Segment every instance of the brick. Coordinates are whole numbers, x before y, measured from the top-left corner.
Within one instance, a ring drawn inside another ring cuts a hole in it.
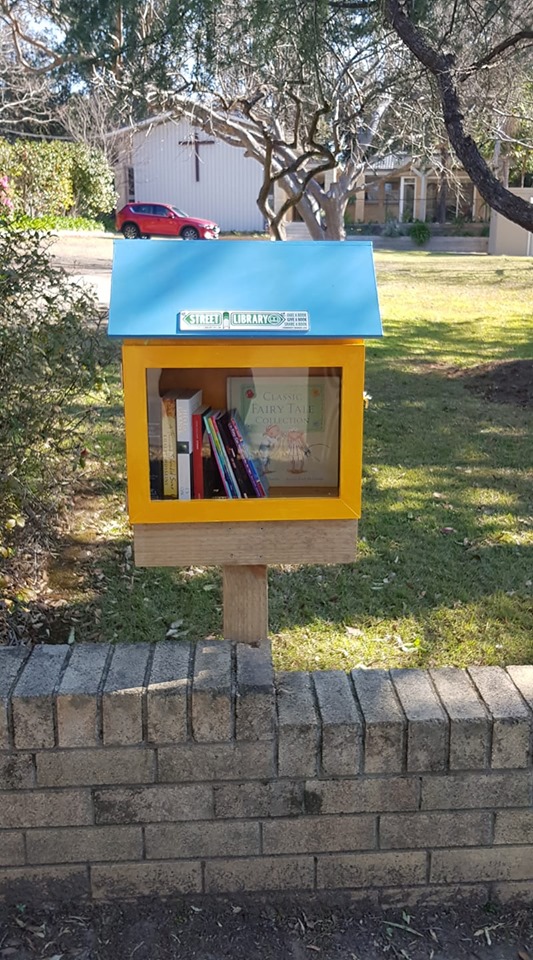
[[[448,720],[434,690],[428,672],[418,669],[393,669],[390,674],[402,707],[407,717],[407,770],[411,772],[445,770],[447,765],[448,741]]]
[[[280,777],[316,776],[317,767],[319,740],[319,727],[310,675],[304,672],[287,672],[278,673],[276,681],[277,693],[278,727],[278,760]]]
[[[520,903],[529,904],[533,903],[533,882],[529,881],[510,882],[496,883],[492,885],[492,895],[490,899],[494,902],[504,905],[509,904],[516,908]]]
[[[496,813],[494,833],[494,844],[513,844],[528,843],[533,844],[533,811],[529,810],[517,811],[519,810],[501,810]]]
[[[533,665],[511,665],[506,668],[506,671],[531,710],[533,710]]]
[[[70,649],[68,645],[42,645],[34,648],[12,693],[12,702],[15,748],[20,749],[39,749],[53,747],[55,742],[54,725],[53,697]]]
[[[383,815],[380,819],[380,849],[390,849],[433,848],[455,846],[477,846],[490,843],[492,832],[492,813],[476,811],[471,812],[395,814]]]
[[[493,730],[491,764],[493,768],[519,768],[528,766],[531,753],[531,715],[511,679],[503,669],[498,667],[471,667],[469,673],[493,719]]]
[[[405,767],[406,720],[397,698],[388,672],[381,670],[371,670],[355,669],[351,674],[365,723],[365,747],[364,767],[365,773],[401,773]]]
[[[206,780],[233,780],[256,779],[274,776],[274,750],[272,742],[246,742],[211,744],[190,744],[181,746],[161,747],[158,752],[159,781],[164,782],[180,782]]]
[[[10,694],[19,673],[29,655],[29,649],[22,647],[8,647],[0,645],[0,749],[8,748],[10,742],[9,719],[9,712]]]
[[[263,823],[263,850],[265,854],[281,854],[335,851],[368,850],[376,847],[376,818],[371,816],[346,816],[342,817],[305,817],[294,820],[280,820]]]
[[[98,695],[103,681],[105,665],[109,654],[109,647],[98,644],[80,644],[73,648],[72,655],[60,684],[56,699],[58,745],[62,747],[73,747],[96,746],[99,741]]]
[[[213,804],[212,787],[202,786],[150,786],[131,788],[111,788],[94,790],[95,819],[97,824],[115,823],[156,822],[211,819],[213,815]]]
[[[452,850],[439,850],[432,853],[430,878],[431,882],[442,883],[533,879],[533,846],[522,846],[520,847],[502,847],[485,849],[471,848]]]
[[[147,688],[147,734],[149,742],[158,743],[184,742],[187,738],[187,703],[190,690],[189,671],[191,652],[190,643],[162,642],[156,645]]]
[[[54,864],[80,862],[134,860],[143,858],[142,827],[122,826],[92,827],[39,830],[31,830],[27,832],[27,859],[30,864]]]
[[[144,681],[151,649],[148,644],[124,644],[115,646],[104,687],[102,698],[103,728],[103,739],[105,744],[117,744],[124,745],[140,743],[143,739],[142,704]]]
[[[363,717],[355,700],[350,681],[343,671],[319,671],[312,674],[317,699],[321,726],[321,764],[323,776],[347,776],[354,775],[360,771],[362,763],[363,747]]]
[[[36,755],[38,785],[45,787],[83,786],[81,785],[148,783],[155,781],[155,750],[143,748],[91,748],[41,752]]]
[[[45,902],[75,901],[87,898],[89,891],[87,867],[83,866],[26,867],[20,869],[0,870],[0,897],[11,903],[26,903],[41,906]]]
[[[491,722],[475,688],[466,671],[450,667],[430,671],[431,677],[448,715],[450,723],[449,766],[451,770],[466,769],[481,769],[489,767],[491,727]]]
[[[226,821],[217,823],[204,823],[148,825],[145,829],[146,855],[147,859],[179,859],[177,858],[248,856],[260,854],[259,823],[231,822]]]
[[[381,891],[380,904],[382,908],[408,908],[418,906],[444,906],[456,903],[463,905],[484,906],[495,899],[490,894],[490,888],[488,884],[476,883],[474,884],[457,884],[441,886],[426,885],[428,886],[387,888]]]
[[[182,862],[167,862],[162,863],[146,862],[140,864],[98,865],[91,866],[91,888],[93,898],[105,900],[135,898],[148,896],[171,897],[180,894],[189,894],[200,893],[202,888],[200,863]]]
[[[35,772],[32,754],[5,754],[0,756],[0,790],[24,789],[31,788],[35,785]]]
[[[0,794],[0,828],[14,828],[54,826],[87,825],[92,824],[92,811],[89,792],[82,790],[65,790],[60,792],[44,791],[37,791]]]
[[[304,799],[306,814],[326,814],[380,812],[418,809],[419,793],[418,779],[402,777],[384,777],[372,779],[326,781],[318,780],[306,782]]]
[[[355,855],[319,856],[317,862],[317,885],[318,889],[356,888],[387,885],[424,883],[426,876],[426,855],[423,851],[394,853],[362,853]]]
[[[198,741],[220,742],[232,739],[231,651],[231,644],[226,641],[208,642],[196,645],[192,694],[192,726],[194,739]]]
[[[0,835],[0,866],[15,866],[23,864],[25,861],[23,833],[19,832],[3,831]]]
[[[511,777],[507,774],[492,773],[450,774],[444,777],[422,777],[422,798],[421,809],[460,809],[529,806],[531,797],[531,778],[529,772],[518,771]]]
[[[279,857],[273,858],[262,857],[239,860],[208,861],[205,866],[206,893],[221,893],[278,890],[311,890],[314,884],[314,865],[312,857],[300,858]]]
[[[303,798],[304,794],[303,783],[286,781],[266,781],[262,783],[246,783],[221,785],[214,788],[215,808],[215,814],[217,818],[255,818],[282,817],[288,816],[295,817],[303,814]]]
[[[255,649],[246,644],[238,643],[236,647],[236,736],[238,740],[270,740],[274,737],[275,708],[273,667],[270,646],[266,643]]]

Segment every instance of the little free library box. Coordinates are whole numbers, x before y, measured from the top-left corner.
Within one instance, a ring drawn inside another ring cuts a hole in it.
[[[218,565],[250,567],[272,563],[346,563],[354,558],[361,494],[364,387],[364,338],[382,336],[371,244],[363,242],[291,242],[225,241],[207,242],[115,241],[108,334],[122,340],[129,512],[134,531],[135,561],[140,566]]]

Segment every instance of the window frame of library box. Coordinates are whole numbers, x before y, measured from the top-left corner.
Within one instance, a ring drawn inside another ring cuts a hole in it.
[[[123,345],[123,371],[128,489],[128,512],[132,525],[244,522],[358,520],[361,510],[361,494],[365,348],[363,341],[297,341],[190,343],[168,341],[126,341]],[[287,370],[301,370],[305,376],[309,368],[340,371],[339,448],[339,473],[338,496],[302,495],[233,499],[151,499],[149,461],[147,373],[148,369],[177,370],[198,370],[198,387],[202,387],[205,371],[212,369],[229,370],[232,375],[241,370],[267,371],[270,376],[287,375]]]

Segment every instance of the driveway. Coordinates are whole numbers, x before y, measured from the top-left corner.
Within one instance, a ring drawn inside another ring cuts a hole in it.
[[[77,281],[91,286],[95,291],[99,301],[103,305],[108,306],[110,295],[112,259],[114,238],[111,234],[85,232],[81,234],[60,234],[52,242],[50,247],[53,260]],[[120,238],[116,238],[121,242],[126,242]]]

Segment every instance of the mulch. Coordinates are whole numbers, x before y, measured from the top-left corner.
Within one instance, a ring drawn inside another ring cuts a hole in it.
[[[470,368],[454,371],[454,379],[461,379],[467,389],[482,395],[484,399],[490,402],[513,404],[523,407],[533,406],[533,359],[518,360],[489,363]]]
[[[318,960],[435,960],[533,960],[533,912],[525,907],[506,908],[473,906],[467,899],[453,907],[381,910],[350,901],[350,896],[341,893],[322,897],[229,897],[204,900],[151,900],[110,904],[72,904],[33,908],[23,904],[0,910],[0,960],[181,960],[309,960],[315,956]]]

